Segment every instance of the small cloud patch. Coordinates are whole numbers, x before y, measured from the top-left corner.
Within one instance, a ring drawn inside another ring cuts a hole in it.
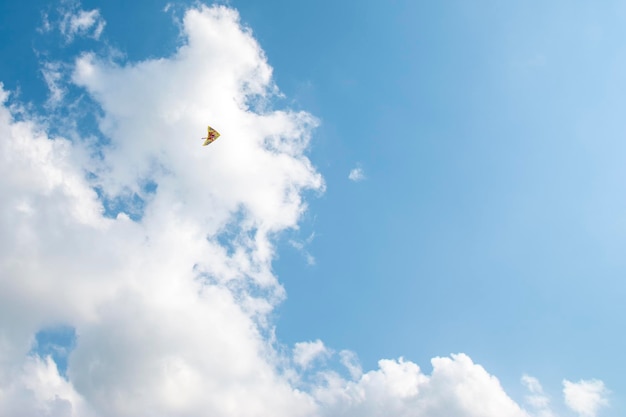
[[[361,167],[357,167],[353,169],[349,172],[348,178],[352,181],[357,182],[362,181],[366,178],[365,174],[362,168]]]
[[[309,367],[316,359],[329,357],[333,353],[328,349],[326,347],[322,341],[319,339],[313,342],[302,342],[296,343],[293,352],[293,360],[300,368],[305,369]]]
[[[563,391],[565,403],[571,410],[575,412],[581,417],[595,417],[600,408],[608,406],[609,402],[607,398],[609,392],[602,381],[593,379],[594,380],[582,380],[576,383],[566,380],[563,381]]]
[[[92,38],[98,40],[105,26],[105,22],[100,15],[99,10],[95,9],[88,11],[82,10],[72,10],[65,12],[60,27],[61,32],[66,38],[68,42],[71,42],[75,36],[83,36]]]

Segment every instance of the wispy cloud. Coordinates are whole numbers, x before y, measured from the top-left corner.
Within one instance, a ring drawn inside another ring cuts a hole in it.
[[[530,407],[534,409],[535,413],[538,417],[555,417],[555,416],[550,408],[550,398],[544,393],[543,388],[538,379],[528,375],[524,375],[522,378],[522,383],[530,393],[525,398]]]
[[[360,167],[354,167],[349,173],[348,178],[352,181],[357,182],[362,181],[366,178],[365,175],[364,170]]]
[[[298,366],[304,369],[308,368],[312,363],[314,361],[318,359],[327,357],[331,355],[332,351],[327,348],[322,341],[318,339],[318,340],[311,342],[302,342],[296,343],[293,352],[293,360]]]
[[[341,363],[348,371],[352,379],[353,380],[357,380],[362,376],[363,372],[362,368],[359,362],[358,355],[354,352],[347,350],[343,350],[339,353]]]
[[[296,249],[304,256],[306,260],[308,265],[315,265],[316,261],[314,256],[307,250],[307,246],[313,241],[315,237],[315,233],[313,232],[304,240],[289,239],[289,243],[292,247]]]
[[[69,12],[65,14],[60,27],[62,34],[66,36],[70,41],[76,36],[88,36],[98,40],[105,26],[105,21],[101,18],[99,10],[95,9],[89,11],[79,10],[75,12]]]
[[[66,43],[70,43],[77,37],[86,37],[99,40],[106,25],[106,22],[100,13],[99,9],[86,10],[82,9],[80,2],[72,0],[61,1],[60,5],[53,13],[45,12],[42,15],[42,23],[38,30],[44,33],[54,30],[58,30],[64,38]]]
[[[63,71],[62,64],[58,62],[45,62],[42,67],[41,71],[49,91],[48,104],[53,106],[58,104],[62,101],[66,94],[66,89],[63,83],[63,79],[65,71]]]

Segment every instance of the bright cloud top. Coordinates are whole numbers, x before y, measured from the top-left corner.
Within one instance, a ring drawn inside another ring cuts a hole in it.
[[[438,417],[451,416],[486,417],[527,417],[531,416],[505,394],[497,379],[489,374],[480,366],[475,364],[465,355],[461,354],[446,358],[432,358],[433,371],[430,376],[423,374],[418,366],[412,362],[401,360],[379,360],[379,369],[365,373],[358,380],[346,381],[331,372],[326,374],[326,386],[315,389],[315,395],[325,406],[326,416],[359,416],[363,417],[388,415],[393,416],[421,416]]]
[[[68,132],[69,139],[51,136],[45,129],[51,118],[30,114],[9,100],[8,93],[0,89],[0,194],[0,402],[0,415],[45,416],[348,416],[439,416],[524,417],[532,415],[509,398],[496,379],[464,354],[432,359],[433,373],[426,376],[415,363],[402,360],[380,360],[378,369],[363,373],[354,352],[340,351],[341,370],[318,365],[333,352],[320,341],[299,343],[288,354],[274,339],[270,314],[285,292],[271,270],[275,252],[273,241],[277,233],[296,226],[306,207],[303,192],[324,189],[323,179],[305,155],[316,119],[306,112],[272,109],[272,71],[260,47],[234,10],[224,7],[199,7],[186,12],[182,26],[185,43],[170,57],[123,64],[87,51],[72,62],[50,68],[56,88],[82,88],[100,108],[97,133]],[[33,352],[37,332],[60,325],[74,329],[77,339],[64,374],[51,357]],[[100,12],[70,18],[66,34],[97,27]],[[223,135],[206,149],[200,139],[209,122]],[[601,402],[566,400],[579,412]],[[310,379],[296,377],[304,369],[313,374]]]

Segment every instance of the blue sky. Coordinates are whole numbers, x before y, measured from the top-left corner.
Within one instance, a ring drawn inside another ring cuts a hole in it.
[[[137,408],[195,416],[194,400],[145,405],[136,393],[117,409],[103,400],[125,386],[102,383],[84,370],[97,359],[120,369],[101,378],[109,382],[123,377],[123,366],[142,355],[142,344],[129,335],[140,334],[164,352],[196,370],[210,387],[210,367],[183,348],[187,334],[199,353],[208,344],[244,347],[254,366],[224,378],[255,387],[255,376],[273,368],[279,389],[302,390],[310,399],[263,404],[270,416],[299,407],[300,415],[484,415],[476,408],[426,408],[429,398],[448,398],[437,382],[438,369],[466,363],[454,355],[449,363],[430,360],[462,353],[499,380],[503,388],[473,394],[477,403],[508,395],[505,408],[491,410],[498,416],[619,416],[624,412],[621,354],[624,350],[626,246],[626,120],[623,116],[626,82],[625,6],[619,2],[511,2],[320,1],[308,3],[272,0],[226,2],[239,19],[214,13],[197,3],[141,1],[1,3],[0,8],[0,79],[9,95],[6,126],[31,119],[34,132],[45,131],[52,157],[27,156],[53,165],[41,172],[62,172],[59,186],[67,200],[52,199],[48,190],[5,179],[5,213],[31,213],[40,204],[50,222],[33,234],[43,249],[68,235],[67,248],[49,256],[18,250],[4,256],[54,270],[49,281],[4,263],[5,294],[24,298],[23,306],[44,304],[25,314],[17,302],[5,311],[4,337],[16,346],[1,364],[6,375],[27,371],[34,356],[45,369],[53,329],[62,328],[58,341],[74,348],[57,368],[69,408],[99,415],[132,415]],[[419,366],[431,385],[396,411],[373,409],[368,396],[394,386],[390,372],[379,360],[401,358]],[[183,291],[179,302],[153,301],[170,291],[178,295],[178,273],[191,283],[207,277],[211,290],[234,296],[227,308],[214,310]],[[149,128],[158,125],[164,138],[201,137],[206,122],[216,126],[223,136],[201,154],[179,151]],[[151,328],[172,310],[191,323],[217,323],[213,329],[191,326],[174,342]],[[87,241],[103,249],[74,268],[62,260]],[[20,240],[38,222],[26,219],[21,229],[7,219],[2,228],[8,242]],[[19,178],[39,175],[19,158],[6,158],[4,169],[24,169]],[[341,403],[338,391],[349,397],[357,387],[367,394],[358,409]],[[257,108],[232,107],[259,82]],[[28,273],[37,291],[17,290],[7,282]],[[150,264],[183,246],[190,252],[160,268]],[[44,74],[54,75],[63,97],[53,101]],[[358,358],[361,371],[347,378],[346,352]],[[254,411],[219,407],[219,399],[210,399],[214,411],[244,416]],[[72,29],[71,18],[95,10],[92,22]],[[31,388],[20,391],[23,402],[0,404],[0,410],[21,410]],[[151,378],[148,356],[132,378]],[[277,136],[287,141],[271,152],[261,144]],[[277,359],[263,361],[259,345],[269,344]],[[57,136],[69,139],[69,157],[55,146]],[[200,10],[197,28],[184,20],[189,10]],[[91,213],[86,221],[57,213]],[[388,385],[367,385],[384,373]],[[215,336],[231,325],[236,336]],[[118,247],[138,256],[134,262],[124,257]],[[363,174],[355,181],[348,176],[355,168]],[[123,318],[140,317],[131,329]],[[550,398],[549,406],[527,397]],[[7,127],[9,143],[19,136]],[[109,201],[126,202],[112,211]],[[262,75],[271,66],[272,81]],[[472,381],[468,372],[456,381]],[[7,317],[26,314],[23,322]],[[283,95],[271,94],[274,83]]]
[[[619,379],[612,358],[619,357],[626,341],[617,329],[624,327],[623,297],[624,197],[624,124],[622,116],[625,49],[620,34],[625,11],[616,3],[578,6],[562,3],[529,2],[500,7],[488,2],[448,2],[438,5],[412,2],[366,3],[344,11],[322,6],[317,13],[333,10],[323,21],[326,28],[299,59],[291,59],[302,46],[271,42],[282,30],[304,40],[317,23],[304,23],[314,11],[292,6],[300,12],[284,9],[266,22],[241,4],[242,15],[249,13],[259,40],[268,39],[266,47],[284,91],[293,77],[286,68],[293,68],[306,78],[292,87],[322,120],[312,157],[329,183],[325,196],[311,202],[309,230],[317,235],[308,250],[316,256],[316,265],[298,277],[287,262],[277,264],[289,294],[280,320],[286,337],[293,331],[301,338],[313,331],[332,345],[353,347],[370,366],[379,357],[405,356],[418,361],[446,352],[467,351],[508,383],[515,383],[521,373],[527,372],[556,382],[573,371],[595,376],[601,367],[607,372],[601,378],[618,392]],[[357,163],[362,163],[368,179],[353,185],[345,174]]]

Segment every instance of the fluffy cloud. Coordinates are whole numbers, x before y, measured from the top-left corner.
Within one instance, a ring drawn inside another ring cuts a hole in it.
[[[600,408],[608,406],[608,391],[601,380],[582,380],[576,383],[564,379],[563,384],[563,391],[566,405],[572,410],[582,417],[595,417]]]
[[[476,417],[527,417],[531,416],[507,396],[496,378],[490,375],[480,366],[475,364],[466,355],[461,354],[446,358],[432,358],[433,373],[429,376],[423,374],[418,366],[412,362],[401,360],[379,360],[379,369],[365,373],[356,381],[346,381],[332,373],[326,374],[326,386],[315,389],[315,395],[323,406],[323,415],[332,416],[378,416],[385,415],[403,417],[416,417],[420,416],[437,417],[457,416]]]
[[[305,208],[302,190],[323,188],[323,181],[304,154],[315,119],[307,113],[267,110],[265,102],[275,90],[271,82],[271,71],[257,43],[239,23],[236,12],[222,7],[192,9],[183,20],[187,41],[173,58],[121,65],[85,53],[73,65],[73,81],[91,94],[103,111],[99,127],[107,144],[48,136],[38,118],[5,106],[0,110],[2,218],[0,299],[2,343],[0,350],[0,402],[6,410],[21,408],[18,398],[39,398],[38,409],[58,415],[84,415],[80,403],[88,404],[96,415],[304,415],[312,413],[314,400],[292,387],[278,369],[280,362],[268,334],[267,315],[285,293],[270,270],[274,252],[271,239],[276,232],[294,227]],[[46,358],[36,360],[37,375],[56,374],[57,379],[44,377],[40,384],[14,384],[24,375],[34,334],[42,328],[60,323],[75,328],[78,339],[68,366],[66,382]],[[208,148],[201,147],[199,138],[209,121],[219,129],[223,137]],[[105,210],[106,201],[118,201],[119,214]],[[135,222],[127,215],[139,205],[140,216]],[[50,408],[50,398],[62,401],[60,408]]]
[[[87,93],[99,107],[97,141],[76,131],[63,138],[46,133],[49,120],[8,103],[8,94],[0,88],[0,324],[0,414],[32,416],[349,416],[473,416],[524,417],[530,415],[506,395],[497,379],[464,355],[432,359],[433,373],[426,376],[415,363],[402,360],[380,360],[378,369],[363,372],[354,353],[340,351],[340,361],[351,375],[348,379],[325,367],[314,368],[315,358],[332,354],[322,341],[300,343],[288,354],[274,340],[270,314],[285,292],[272,272],[275,234],[296,226],[306,207],[303,192],[324,189],[323,179],[305,155],[316,120],[309,113],[272,109],[272,72],[259,45],[234,10],[224,7],[199,7],[186,12],[182,26],[185,43],[170,57],[123,64],[92,53],[81,54],[74,62],[47,68],[56,87],[69,80]],[[75,331],[77,339],[64,376],[51,357],[33,351],[37,332],[60,324]],[[68,20],[66,34],[97,28],[98,12]],[[200,146],[208,122],[223,135],[207,149]],[[305,368],[314,375],[304,383],[296,375]]]

